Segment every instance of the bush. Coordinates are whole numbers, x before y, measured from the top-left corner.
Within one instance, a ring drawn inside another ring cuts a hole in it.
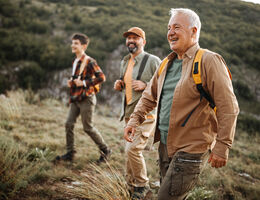
[[[44,75],[45,77],[44,71],[37,63],[33,62],[25,62],[27,63],[23,63],[23,65],[19,70],[17,73],[18,81],[19,86],[23,88],[30,88],[34,90],[40,88]]]
[[[44,34],[48,32],[49,32],[50,28],[50,25],[45,22],[40,21],[36,20],[31,22],[30,23],[27,27],[27,29],[28,31],[33,33]]]
[[[5,91],[9,89],[9,86],[7,78],[3,75],[0,74],[0,94],[5,92]]]
[[[187,200],[195,200],[202,199],[200,200],[205,199],[211,199],[209,198],[213,197],[213,191],[207,190],[203,187],[195,187],[192,191],[188,196]]]
[[[241,114],[238,116],[237,127],[245,131],[250,134],[255,134],[260,133],[260,120],[259,120],[252,116],[244,114]]]
[[[247,100],[251,100],[249,101],[255,100],[255,98],[248,86],[244,83],[242,81],[238,80],[238,81],[233,82],[234,90],[235,94]]]

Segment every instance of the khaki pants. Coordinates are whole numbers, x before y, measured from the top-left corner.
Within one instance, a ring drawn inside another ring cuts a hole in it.
[[[167,148],[165,144],[160,143],[159,148],[159,160],[161,180],[161,185],[158,194],[158,200],[183,200],[187,197],[189,192],[193,189],[198,180],[200,174],[206,163],[209,153],[208,151],[204,153],[194,154],[183,152],[177,152],[172,158],[168,158]]]
[[[107,149],[107,145],[105,143],[103,138],[98,130],[94,127],[93,126],[93,116],[95,108],[96,102],[96,97],[97,96],[93,95],[91,96],[87,96],[83,101],[79,102],[75,102],[70,104],[70,107],[67,119],[65,124],[66,134],[67,151],[74,151],[74,133],[73,131],[76,120],[79,115],[81,115],[81,118],[84,130],[98,146],[100,150],[105,150]]]
[[[148,185],[149,180],[147,176],[147,171],[144,157],[142,153],[142,152],[146,146],[147,145],[149,136],[151,136],[154,131],[155,125],[155,119],[153,118],[147,118],[143,123],[143,124],[136,128],[136,131],[133,140],[133,142],[126,142],[125,152],[127,157],[126,162],[126,178],[128,185],[136,187],[143,187],[147,185]],[[129,119],[125,119],[126,124],[127,123]]]

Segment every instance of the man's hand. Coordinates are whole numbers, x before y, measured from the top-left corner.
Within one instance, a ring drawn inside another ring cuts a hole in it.
[[[216,168],[220,168],[226,165],[227,161],[227,159],[225,159],[213,153],[211,153],[209,158],[208,163],[211,163],[211,166]]]
[[[146,83],[143,82],[139,80],[133,80],[132,83],[132,88],[136,91],[143,91],[146,87]]]
[[[83,81],[78,79],[75,79],[74,82],[75,83],[77,87],[79,87],[83,86]]]
[[[124,87],[124,82],[121,80],[116,80],[114,84],[114,89],[118,91],[122,91],[122,90]]]
[[[72,84],[73,81],[71,79],[67,81],[67,85],[70,89],[71,88]]]
[[[135,128],[127,126],[124,130],[124,139],[129,142],[133,142],[133,138],[135,133]]]

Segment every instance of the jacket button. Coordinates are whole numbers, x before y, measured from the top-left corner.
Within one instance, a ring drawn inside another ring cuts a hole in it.
[[[175,167],[175,171],[178,172],[180,171],[180,168],[179,167]]]

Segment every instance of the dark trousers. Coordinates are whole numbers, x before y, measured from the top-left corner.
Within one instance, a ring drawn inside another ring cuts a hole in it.
[[[184,152],[176,152],[172,158],[168,157],[167,149],[166,145],[160,142],[159,149],[158,148],[159,154],[159,160],[161,180],[161,185],[158,194],[158,200],[183,200],[187,197],[189,192],[193,189],[198,180],[200,174],[206,162],[209,155],[208,151],[204,153],[192,154]]]
[[[70,104],[70,107],[67,119],[65,124],[66,134],[67,151],[74,151],[74,131],[73,133],[74,126],[79,115],[81,115],[81,118],[84,130],[98,146],[100,150],[106,150],[107,146],[102,136],[98,130],[94,127],[93,126],[93,116],[95,108],[96,102],[96,95],[85,97],[87,98],[80,102],[75,102]]]

